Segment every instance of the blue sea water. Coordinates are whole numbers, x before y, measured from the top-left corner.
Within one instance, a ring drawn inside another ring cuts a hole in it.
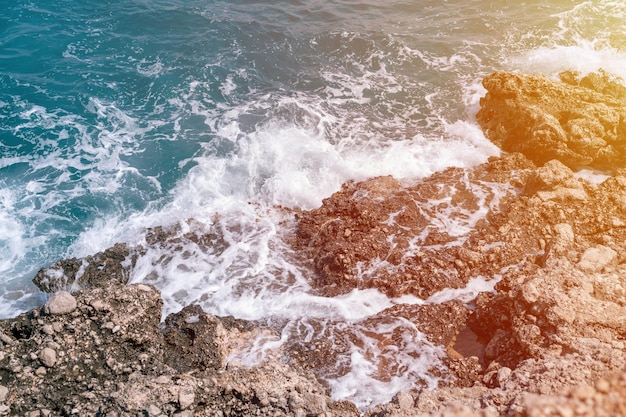
[[[141,245],[145,227],[178,224],[188,227],[190,218],[209,227],[219,227],[231,244],[229,251],[194,254],[176,262],[162,263],[163,253],[148,253],[134,269],[132,282],[150,282],[162,289],[167,313],[195,301],[216,313],[255,318],[282,310],[300,311],[323,305],[320,311],[338,311],[358,300],[321,300],[306,296],[306,273],[287,256],[289,249],[277,242],[282,229],[292,223],[274,207],[311,209],[347,181],[389,174],[402,179],[419,179],[450,166],[473,166],[499,151],[484,138],[473,118],[483,91],[479,80],[496,69],[543,73],[551,77],[566,69],[587,73],[602,68],[616,76],[626,77],[626,3],[611,0],[496,2],[481,0],[418,1],[290,0],[269,2],[205,0],[71,0],[17,0],[3,4],[0,19],[0,317],[9,317],[46,301],[30,281],[36,272],[59,258],[92,254],[120,241]],[[296,279],[301,308],[294,308],[266,284],[283,273]],[[371,400],[337,388],[338,395],[364,404]],[[378,310],[389,304],[378,295],[368,293]]]

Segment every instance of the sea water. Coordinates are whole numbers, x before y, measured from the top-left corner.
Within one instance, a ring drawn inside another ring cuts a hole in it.
[[[131,281],[153,283],[163,292],[165,315],[195,302],[211,313],[287,324],[277,338],[261,342],[238,360],[254,362],[267,350],[279,346],[299,328],[313,332],[310,319],[357,325],[394,304],[440,302],[455,298],[466,300],[480,291],[490,291],[497,277],[474,278],[465,291],[445,291],[424,301],[414,298],[390,299],[371,289],[332,298],[318,297],[309,289],[314,273],[301,263],[283,238],[297,226],[290,209],[313,209],[346,182],[385,174],[413,182],[451,166],[471,167],[500,152],[485,138],[474,120],[482,94],[481,78],[496,70],[542,73],[554,79],[563,69],[586,73],[600,69],[626,79],[626,2],[613,0],[496,2],[483,0],[405,1],[292,0],[271,2],[204,0],[135,0],[121,1],[17,0],[3,3],[0,18],[0,317],[10,317],[44,302],[46,297],[30,282],[36,272],[57,259],[90,255],[119,242],[142,246],[147,227],[178,225],[180,232],[220,236],[213,247],[188,240],[185,247],[150,247],[131,272]],[[397,390],[410,388],[417,378],[436,384],[426,371],[443,353],[407,322],[378,322],[380,335],[402,326],[407,344],[392,354],[403,371],[384,381],[376,377],[366,332],[359,333],[363,342],[348,355],[351,371],[328,381],[336,398],[354,400],[361,408],[390,399]],[[454,236],[468,233],[466,225],[442,221]],[[473,217],[484,215],[484,206]]]

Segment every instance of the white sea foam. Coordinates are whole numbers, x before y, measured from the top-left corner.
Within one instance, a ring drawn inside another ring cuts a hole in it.
[[[555,29],[536,46],[509,57],[508,66],[523,72],[534,73],[543,73],[556,78],[558,73],[567,70],[579,71],[582,75],[602,69],[611,74],[626,79],[626,52],[623,47],[626,43],[626,26],[623,18],[626,14],[626,3],[620,1],[600,0],[582,2],[567,10],[552,16],[557,20]],[[527,37],[533,41],[536,35],[529,33]]]
[[[0,188],[0,250],[3,255],[0,259],[0,274],[5,274],[13,270],[15,265],[23,255],[26,246],[23,238],[24,234],[24,226],[12,214],[15,202],[15,198],[12,192],[5,188]]]
[[[526,73],[542,73],[555,78],[560,72],[568,70],[576,71],[584,75],[602,69],[608,73],[626,80],[626,52],[608,48],[596,49],[592,44],[582,44],[582,45],[542,47],[526,52],[511,59],[509,64],[514,68]]]

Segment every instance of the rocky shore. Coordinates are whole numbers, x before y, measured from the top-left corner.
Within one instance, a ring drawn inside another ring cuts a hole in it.
[[[287,341],[279,352],[252,368],[236,363],[236,353],[272,330],[258,323],[207,314],[194,305],[161,320],[162,302],[157,288],[143,284],[128,285],[128,272],[145,248],[131,248],[121,244],[87,258],[62,260],[37,274],[35,281],[42,290],[53,293],[45,306],[0,323],[0,415],[197,416],[469,416],[626,416],[626,169],[626,89],[604,74],[562,74],[560,82],[533,75],[496,73],[484,78],[486,93],[476,118],[488,137],[506,152],[473,169],[449,169],[411,184],[387,177],[347,183],[315,210],[295,213],[298,225],[290,238],[291,244],[316,273],[313,287],[322,297],[345,294],[355,289],[374,288],[389,296],[415,295],[427,301],[420,305],[399,304],[355,325],[375,328],[376,323],[396,318],[409,322],[422,332],[431,344],[443,348],[445,369],[431,369],[442,378],[434,389],[418,383],[412,390],[397,393],[391,402],[360,411],[353,403],[333,400],[323,379],[329,363],[336,363],[350,353],[345,345],[324,343],[324,338]],[[496,291],[481,291],[464,301],[446,299],[442,289],[461,289],[478,280],[491,280]],[[173,230],[150,230],[146,242],[156,245],[182,238]],[[378,349],[384,353],[403,345],[401,333],[378,336]],[[376,376],[383,380],[398,372],[389,355],[379,359]],[[592,175],[574,171],[584,165],[603,170]],[[218,239],[193,235],[204,244],[215,244]],[[345,328],[343,338],[351,339],[351,329]],[[73,285],[80,290],[65,293]]]

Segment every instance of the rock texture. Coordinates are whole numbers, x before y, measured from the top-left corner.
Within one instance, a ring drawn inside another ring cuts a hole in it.
[[[390,296],[410,294],[426,298],[445,288],[463,288],[470,279],[479,275],[489,276],[499,271],[505,261],[521,260],[520,256],[501,248],[485,249],[485,244],[465,245],[470,230],[478,226],[487,212],[492,208],[496,209],[514,194],[534,165],[519,154],[495,160],[474,170],[450,169],[432,176],[414,185],[404,185],[390,177],[375,178],[361,183],[346,183],[341,190],[325,200],[321,208],[300,214],[297,235],[297,248],[309,253],[319,277],[314,283],[323,295],[334,295],[348,292],[355,288],[376,288]],[[491,236],[488,243],[497,242],[496,236]]]
[[[624,166],[624,158],[626,154],[626,88],[602,72],[588,75],[581,78],[575,73],[568,72],[561,74],[561,82],[554,82],[541,75],[529,75],[501,72],[497,72],[485,78],[482,82],[488,93],[481,100],[481,108],[476,117],[488,138],[504,150],[510,152],[521,152],[537,163],[542,164],[552,159],[557,159],[570,167],[589,166],[601,169],[611,169]]]
[[[442,416],[488,417],[609,416],[626,415],[626,172],[622,167],[625,89],[602,73],[581,77],[563,73],[559,84],[539,76],[497,73],[484,79],[488,92],[477,117],[489,138],[510,152],[471,169],[449,169],[419,181],[401,182],[387,176],[345,185],[315,210],[295,213],[299,224],[290,239],[300,255],[316,273],[311,283],[318,295],[329,297],[371,287],[393,297],[413,295],[423,298],[423,304],[398,304],[360,322],[340,323],[314,318],[295,324],[291,331],[227,317],[215,317],[192,305],[160,321],[162,303],[157,290],[149,285],[125,285],[130,270],[146,248],[118,245],[92,257],[62,261],[38,273],[35,280],[41,288],[55,293],[43,307],[0,323],[0,415],[39,415],[356,416],[363,412],[367,417]],[[345,375],[355,345],[374,365],[371,376],[385,382],[407,370],[396,358],[407,350],[418,361],[421,348],[437,348],[443,359],[429,371],[441,380],[436,388],[417,380],[413,389],[397,393],[391,402],[360,411],[352,403],[334,401],[322,380]],[[198,227],[185,235],[157,227],[147,233],[145,244],[177,250],[181,238],[218,252],[228,245],[221,238]],[[237,353],[264,337],[276,337],[291,334],[279,349],[254,368],[236,364]],[[572,170],[581,164],[607,169],[601,181],[589,182]],[[462,302],[449,291],[467,292]],[[466,288],[483,281],[483,290]]]
[[[291,366],[269,361],[256,368],[240,367],[226,363],[226,357],[256,332],[254,324],[230,318],[219,318],[206,314],[196,306],[190,306],[160,323],[162,301],[158,291],[151,286],[140,284],[127,286],[113,284],[107,289],[95,287],[75,294],[76,308],[72,311],[54,314],[37,309],[0,323],[0,415],[50,415],[135,416],[139,415],[212,416],[273,415],[290,416],[314,415],[355,416],[359,414],[354,405],[335,401],[328,397],[326,390],[311,374]]]

